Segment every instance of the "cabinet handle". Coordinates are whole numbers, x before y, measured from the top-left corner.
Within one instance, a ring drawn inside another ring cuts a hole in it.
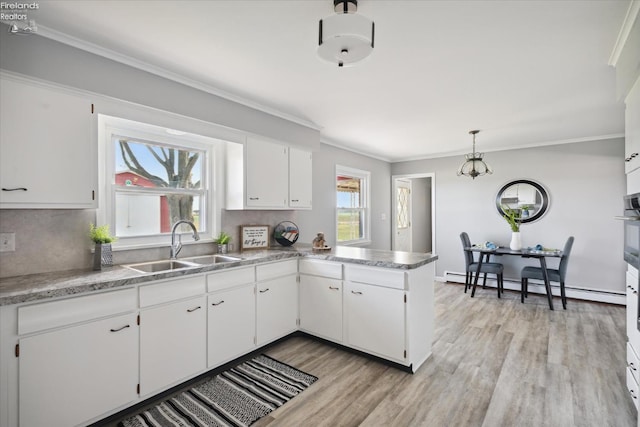
[[[212,303],[212,306],[217,306],[225,302],[226,301],[222,300],[216,303]]]
[[[299,199],[293,199],[290,201],[295,202],[299,202]]]
[[[637,399],[637,396],[635,395],[635,391],[630,389],[629,392],[633,399]]]
[[[259,200],[259,197],[249,197],[249,200]]]
[[[270,290],[268,289],[270,288],[267,288],[263,290],[259,290],[260,293],[264,293]]]
[[[199,306],[191,309],[187,309],[187,312],[190,313],[195,311],[202,308],[200,307],[202,306]]]
[[[126,328],[128,328],[131,326],[128,324],[126,325],[116,329],[110,329],[110,332],[118,332]]]
[[[637,369],[633,363],[634,362],[629,362],[628,366],[632,369],[632,370],[637,371]]]
[[[335,287],[329,286],[329,289],[332,290],[339,290],[339,287]]]
[[[358,295],[362,295],[362,292],[358,291],[353,291],[352,289],[351,293],[354,294]]]
[[[6,192],[17,191],[28,191],[27,188],[21,187],[17,187],[19,188],[2,188],[2,191],[8,191]]]

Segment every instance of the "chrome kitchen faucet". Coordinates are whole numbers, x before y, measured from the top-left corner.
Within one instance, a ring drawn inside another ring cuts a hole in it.
[[[198,232],[193,222],[186,220],[179,220],[173,225],[172,229],[172,233],[170,253],[170,259],[177,259],[178,254],[182,248],[181,240],[181,236],[178,234],[178,241],[176,244],[175,239],[176,231],[179,225],[183,223],[188,224],[192,228],[194,233],[192,238],[197,242],[200,238]]]

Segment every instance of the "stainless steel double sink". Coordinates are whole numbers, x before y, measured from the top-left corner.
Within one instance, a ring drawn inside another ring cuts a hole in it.
[[[196,267],[200,267],[204,265],[208,265],[233,262],[239,261],[242,259],[236,257],[224,255],[205,255],[176,260],[162,260],[124,265],[124,267],[143,273],[152,273],[163,272]]]

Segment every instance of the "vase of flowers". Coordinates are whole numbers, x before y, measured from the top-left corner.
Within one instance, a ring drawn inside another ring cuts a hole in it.
[[[113,265],[112,248],[111,243],[115,241],[116,237],[110,234],[108,224],[98,227],[93,224],[90,224],[90,238],[95,244],[93,264],[93,270],[98,271],[102,269],[102,266],[109,266]]]
[[[507,207],[503,207],[504,214],[503,217],[508,223],[512,231],[512,235],[509,247],[513,250],[521,250],[522,246],[520,231],[520,215],[519,211]]]

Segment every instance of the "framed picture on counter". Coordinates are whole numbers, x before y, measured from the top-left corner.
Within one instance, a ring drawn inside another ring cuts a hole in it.
[[[270,242],[270,227],[267,225],[249,225],[245,226],[241,226],[241,245],[240,250],[256,249],[268,249]]]

